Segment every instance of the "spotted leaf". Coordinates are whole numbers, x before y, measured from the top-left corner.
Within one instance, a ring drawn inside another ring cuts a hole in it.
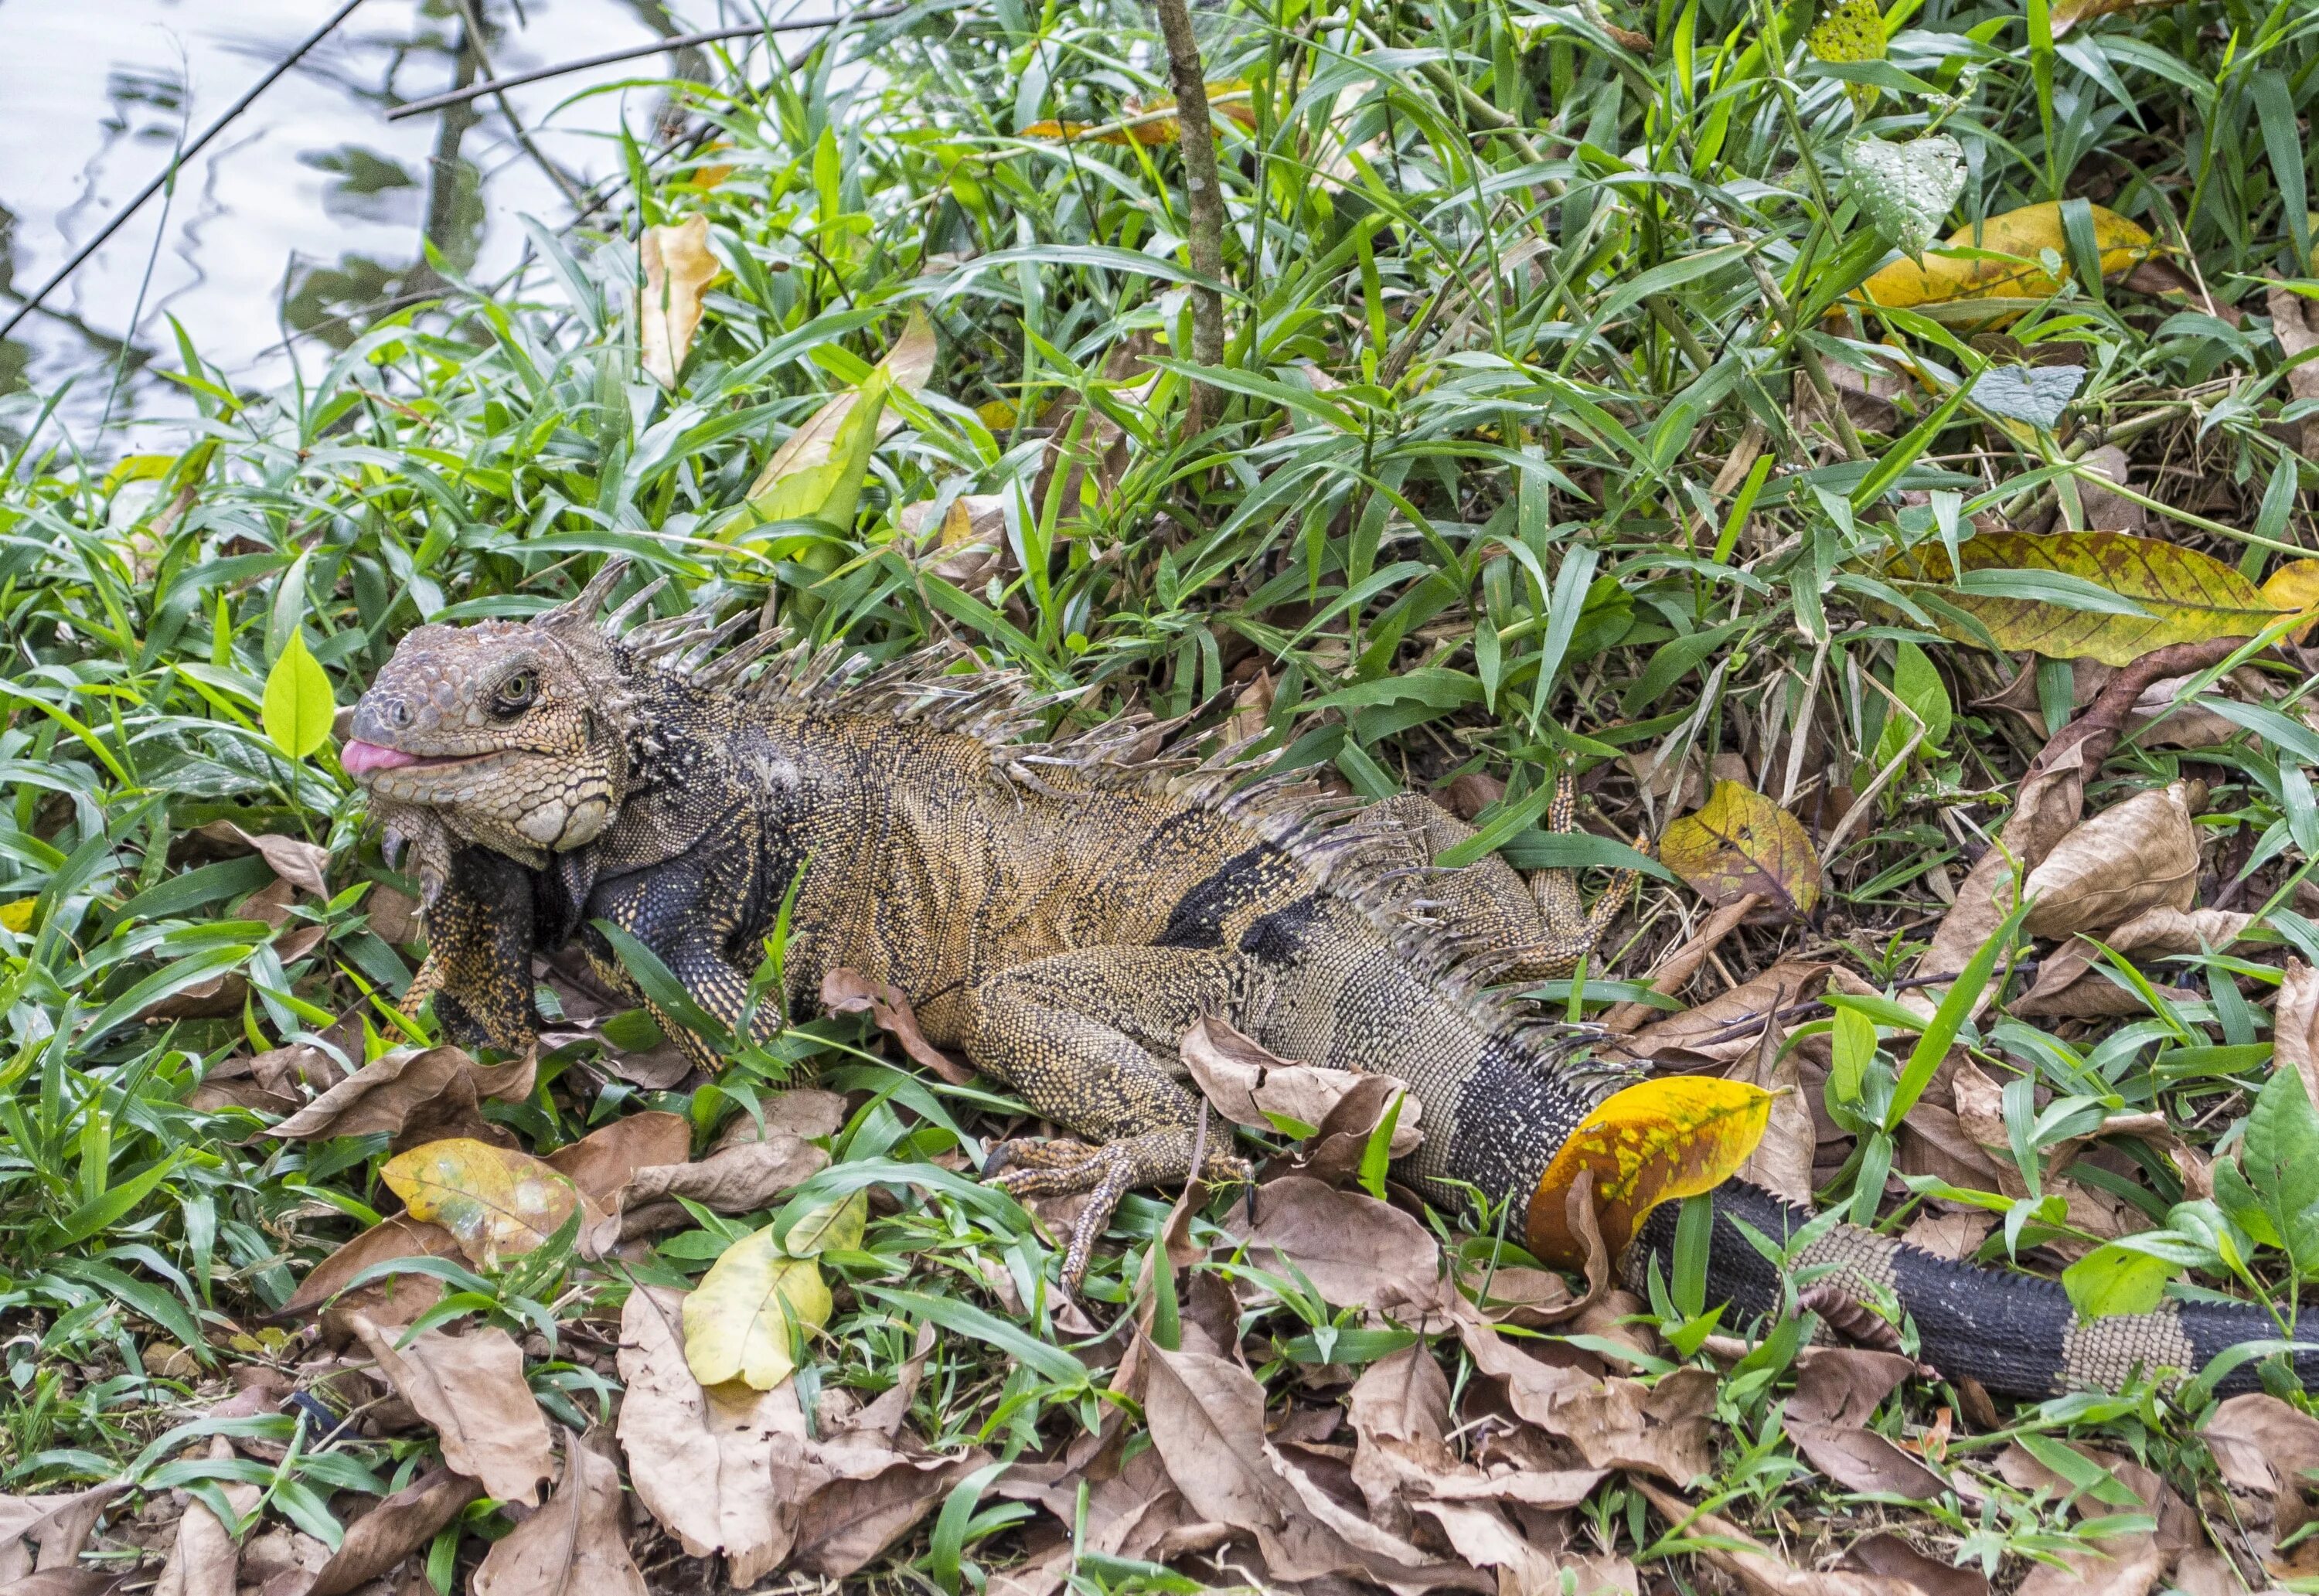
[[[1595,1220],[1611,1258],[1622,1253],[1648,1213],[1664,1202],[1708,1192],[1732,1176],[1754,1151],[1767,1128],[1773,1094],[1746,1083],[1709,1077],[1680,1076],[1642,1082],[1620,1092],[1599,1106],[1566,1139],[1532,1195],[1528,1210],[1528,1245],[1541,1259],[1572,1268],[1585,1264],[1585,1246],[1568,1223],[1566,1199],[1584,1171],[1593,1173]]]

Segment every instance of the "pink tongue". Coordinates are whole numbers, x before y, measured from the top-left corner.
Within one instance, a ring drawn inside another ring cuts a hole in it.
[[[354,740],[344,744],[339,753],[339,762],[342,769],[350,776],[359,776],[375,771],[421,763],[420,756],[374,744]]]

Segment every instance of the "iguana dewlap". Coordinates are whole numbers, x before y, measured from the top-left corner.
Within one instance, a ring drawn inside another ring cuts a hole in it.
[[[1135,762],[1148,727],[1113,727],[1060,744],[1028,744],[1013,685],[994,677],[897,672],[850,681],[818,663],[742,681],[762,643],[698,666],[729,631],[685,619],[621,635],[596,613],[621,573],[610,568],[575,602],[533,620],[411,632],[358,707],[342,762],[407,832],[440,825],[426,914],[432,952],[419,986],[458,1039],[520,1047],[533,1027],[521,949],[578,929],[600,970],[634,993],[596,921],[641,940],[710,1017],[740,1031],[764,940],[794,883],[787,997],[807,999],[826,970],[847,966],[906,992],[929,1040],[963,1053],[1077,1141],[1005,1144],[997,1178],[1017,1193],[1094,1193],[1064,1263],[1073,1285],[1122,1194],[1190,1173],[1198,1103],[1180,1082],[1177,1042],[1202,1017],[1218,1016],[1282,1056],[1399,1077],[1421,1102],[1425,1141],[1395,1172],[1437,1202],[1525,1200],[1566,1136],[1598,1101],[1632,1078],[1490,988],[1496,978],[1566,971],[1598,938],[1616,899],[1585,915],[1567,875],[1548,871],[1534,895],[1501,861],[1445,872],[1429,861],[1468,831],[1421,799],[1357,808],[1242,772]],[[2005,1393],[2120,1384],[2138,1369],[2196,1370],[2228,1346],[2276,1333],[2255,1308],[2188,1302],[2080,1326],[2055,1282],[1955,1265],[1861,1228],[1835,1225],[1776,1268],[1746,1236],[1791,1237],[1810,1216],[1737,1181],[1717,1190],[1709,1294],[1745,1316],[1780,1310],[1786,1281],[1811,1270],[1861,1298],[1895,1295],[1915,1321],[1927,1363]],[[1661,1208],[1621,1261],[1631,1284],[1672,1251],[1673,1209]],[[1204,1176],[1245,1177],[1244,1160],[1210,1146]],[[2222,1388],[2256,1384],[2245,1365]]]

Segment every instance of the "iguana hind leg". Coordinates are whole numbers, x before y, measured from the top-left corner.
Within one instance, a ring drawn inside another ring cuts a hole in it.
[[[1190,1177],[1199,1103],[1175,1078],[1171,1065],[1178,1041],[1200,1018],[1231,1013],[1239,996],[1234,961],[1214,951],[1142,946],[1090,948],[1036,960],[985,978],[972,988],[966,1052],[977,1067],[1013,1085],[1031,1110],[1087,1141],[1049,1144],[1034,1154],[1017,1142],[1000,1143],[986,1170],[1016,1195],[1090,1195],[1065,1249],[1063,1289],[1074,1293],[1121,1198],[1130,1190]],[[1204,1179],[1245,1181],[1253,1171],[1214,1133],[1201,1160]]]

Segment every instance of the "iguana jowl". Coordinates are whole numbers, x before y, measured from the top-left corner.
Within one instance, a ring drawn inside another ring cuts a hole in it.
[[[1488,989],[1495,977],[1566,971],[1599,937],[1616,899],[1584,915],[1568,876],[1549,872],[1536,900],[1502,861],[1444,872],[1424,865],[1467,830],[1420,798],[1356,810],[1236,772],[1135,764],[1146,727],[1112,727],[1062,744],[1025,744],[1010,687],[989,677],[888,674],[853,681],[813,664],[739,685],[762,641],[696,668],[732,628],[659,622],[623,636],[596,614],[620,573],[610,568],[574,602],[532,621],[414,630],[362,700],[341,762],[402,829],[435,835],[425,978],[447,1022],[504,1047],[529,1039],[528,971],[507,950],[576,928],[607,978],[626,981],[593,921],[616,924],[647,945],[708,1015],[738,1029],[764,933],[796,881],[788,968],[793,1001],[845,966],[905,991],[928,1039],[959,1050],[1079,1141],[1005,1145],[999,1179],[1018,1193],[1095,1193],[1065,1259],[1070,1285],[1123,1193],[1189,1174],[1198,1107],[1176,1070],[1177,1042],[1200,1019],[1218,1016],[1283,1056],[1398,1076],[1421,1103],[1425,1142],[1396,1172],[1436,1199],[1455,1204],[1467,1188],[1520,1204],[1587,1110],[1632,1077]],[[1836,1225],[1789,1261],[1863,1297],[1891,1293],[1915,1319],[1926,1362],[2006,1393],[2120,1384],[2137,1369],[2196,1369],[2228,1346],[2275,1333],[2255,1308],[2185,1303],[2080,1325],[2054,1282],[1956,1265],[1863,1229]],[[1732,1181],[1716,1191],[1709,1294],[1748,1315],[1779,1308],[1782,1281],[1742,1228],[1782,1240],[1810,1217],[1755,1187]],[[1673,1249],[1673,1210],[1660,1210],[1620,1263],[1630,1282]],[[1209,1150],[1204,1174],[1246,1176],[1237,1156]],[[2250,1366],[2223,1389],[2251,1388]]]

